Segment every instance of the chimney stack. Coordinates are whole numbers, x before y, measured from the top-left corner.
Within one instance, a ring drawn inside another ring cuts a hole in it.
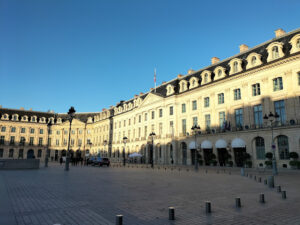
[[[165,84],[167,82],[163,81],[162,84]]]
[[[243,44],[239,46],[240,50],[240,53],[248,50],[248,46],[244,44]]]
[[[177,77],[178,78],[182,78],[184,76],[182,74],[178,74]]]
[[[143,95],[145,93],[141,92],[140,91],[140,95]]]
[[[193,69],[189,69],[188,72],[188,74],[191,74],[195,71]]]
[[[136,94],[135,93],[134,98],[137,98],[139,96]]]
[[[221,60],[217,57],[212,57],[211,59],[211,63],[214,64],[219,62]]]
[[[279,28],[280,29],[275,30],[275,36],[278,37],[284,35],[286,33],[283,29]]]

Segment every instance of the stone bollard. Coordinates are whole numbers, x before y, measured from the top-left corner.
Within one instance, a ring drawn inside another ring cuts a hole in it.
[[[207,201],[205,202],[206,212],[207,213],[211,213],[211,202]]]
[[[286,195],[286,191],[282,191],[282,199],[286,199],[287,198]]]
[[[231,175],[231,172],[229,172],[229,175]]]
[[[277,186],[277,192],[280,193],[281,191],[281,186]]]
[[[175,208],[173,207],[169,207],[169,220],[175,220]]]
[[[241,206],[241,199],[239,197],[235,198],[235,200],[236,208],[240,208]]]
[[[258,180],[259,183],[261,183],[261,177],[259,177]]]
[[[274,188],[274,176],[269,176],[268,179],[268,187],[270,188]]]
[[[264,194],[261,193],[259,197],[259,202],[261,203],[265,203],[265,201]]]
[[[123,225],[123,215],[116,215],[116,225]]]

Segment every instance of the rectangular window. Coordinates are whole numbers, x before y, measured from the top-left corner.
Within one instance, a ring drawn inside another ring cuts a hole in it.
[[[300,85],[300,72],[298,72],[298,85]]]
[[[173,115],[173,106],[170,106],[169,110],[169,114],[172,115]]]
[[[211,121],[210,114],[206,114],[208,115],[205,115],[205,125],[206,129],[210,129],[211,125]]]
[[[23,149],[19,149],[19,153],[18,158],[22,158],[21,159],[23,158],[23,154],[24,150]]]
[[[144,129],[144,136],[146,139],[148,135],[147,134],[147,126],[145,126]]]
[[[74,146],[75,140],[73,139],[71,139],[71,146]]]
[[[1,127],[1,132],[5,132],[6,131],[6,127],[4,126]]]
[[[58,131],[57,129],[56,134],[59,135],[60,133],[59,129]],[[82,130],[79,130],[79,134],[80,132]]]
[[[39,138],[39,146],[42,146],[43,144],[43,138]]]
[[[64,134],[67,135],[68,133],[68,131],[66,130],[64,130]],[[90,130],[87,130],[88,135],[90,132]]]
[[[32,128],[30,130],[31,135],[32,134],[33,134],[35,130]]]
[[[141,115],[139,115],[139,123],[141,123]]]
[[[15,136],[11,136],[10,139],[10,145],[14,145],[15,141]]]
[[[193,101],[192,102],[192,110],[197,110],[197,101],[195,100]]]
[[[280,101],[275,101],[274,103],[275,111],[279,116],[278,121],[282,123],[280,124],[285,124],[286,122],[285,106],[285,104],[284,100],[278,100]]]
[[[56,139],[56,146],[59,146],[59,139]]]
[[[198,125],[198,117],[194,117],[192,118],[193,120],[193,126],[196,125]]]
[[[273,80],[273,91],[278,91],[283,89],[282,77],[278,77],[274,79]]]
[[[14,149],[9,149],[9,158],[13,158],[14,153]]]
[[[12,133],[16,132],[16,127],[12,127],[11,130]]]
[[[263,124],[262,106],[260,103],[259,105],[255,105],[253,108],[254,114],[254,120],[255,126],[261,127]]]
[[[162,117],[163,115],[163,109],[159,109],[159,117]]]
[[[121,121],[119,121],[119,128],[121,128]]]
[[[159,123],[159,135],[162,135],[163,124],[161,123]]]
[[[24,146],[25,144],[25,137],[21,137],[20,140],[20,145]]]
[[[172,125],[174,125],[172,120],[171,122],[170,120],[170,133],[173,137],[174,133],[174,126]]]
[[[155,119],[155,111],[152,111],[151,114],[151,118],[154,119]]]
[[[209,107],[210,103],[209,97],[205,97],[204,100],[204,107]]]
[[[186,119],[182,119],[182,134],[185,135],[186,135]]]
[[[182,104],[182,113],[185,113],[186,111],[186,104]]]
[[[43,134],[44,133],[42,128],[41,130],[40,128],[40,134]]]
[[[131,123],[131,119],[128,120],[128,124],[130,127]]]
[[[138,136],[140,139],[141,135],[141,128],[139,126],[138,132]]]
[[[226,119],[225,116],[225,112],[223,111],[224,112],[219,112],[219,124],[220,128],[224,129],[223,128],[225,127],[225,123]]]
[[[48,145],[51,146],[51,138],[48,138]]]
[[[219,95],[218,93],[218,104],[223,104],[224,102],[224,93],[220,93]]]
[[[153,123],[151,126],[151,132],[154,132],[155,134],[155,125]]]
[[[80,128],[79,133],[80,134],[82,134],[82,130]],[[57,131],[57,134],[60,134],[60,131]]]
[[[0,149],[0,158],[3,158],[3,149]]]
[[[260,84],[258,83],[254,84],[252,86],[252,96],[259,96],[261,94],[260,89]]]
[[[234,100],[240,100],[241,98],[241,90],[239,89],[235,89],[234,92]]]
[[[147,113],[145,113],[145,115],[144,118],[145,116],[144,120],[147,121]]]
[[[21,133],[25,133],[25,128],[21,128]]]
[[[34,145],[34,137],[30,137],[29,141],[29,145],[32,145],[30,146]]]
[[[37,158],[41,158],[42,154],[42,150],[40,148],[38,151]]]
[[[124,120],[123,125],[125,128],[126,124],[126,120]]]
[[[72,130],[71,133],[74,134],[75,134],[75,130]]]
[[[1,136],[0,139],[0,143],[2,146],[5,142],[3,141],[5,141],[4,137],[5,139],[5,136]]]
[[[241,107],[240,109],[236,109],[235,112],[235,117],[236,127],[240,127],[239,128],[243,126],[243,110]]]

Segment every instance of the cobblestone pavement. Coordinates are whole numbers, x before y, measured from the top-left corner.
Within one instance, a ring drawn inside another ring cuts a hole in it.
[[[225,170],[208,168],[207,174],[205,168],[200,168],[197,173],[190,169],[166,169],[162,167],[153,169],[149,168],[95,167],[71,167],[69,172],[64,171],[64,167],[57,164],[50,164],[48,168],[42,168],[38,170],[28,170],[0,171],[0,225],[51,225],[55,224],[68,225],[88,225],[92,224],[103,225],[115,224],[115,215],[120,214],[124,215],[123,221],[125,225],[191,225],[195,224],[234,225],[246,224],[267,225],[300,225],[300,173],[291,171],[283,172],[276,177],[275,183],[282,186],[282,190],[287,190],[287,199],[282,199],[281,194],[276,192],[276,188],[268,188],[263,182],[267,174],[256,171],[245,171],[253,177],[241,177],[237,169]],[[168,206],[175,207],[176,221],[168,221]],[[208,199],[212,203],[212,214],[205,214],[205,203]],[[242,208],[235,209],[235,197],[241,197]],[[259,203],[259,193],[265,193],[266,204]],[[254,176],[262,178],[262,184],[254,180]]]

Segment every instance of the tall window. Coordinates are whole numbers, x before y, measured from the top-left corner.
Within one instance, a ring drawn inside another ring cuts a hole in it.
[[[159,123],[159,135],[162,135],[163,124],[161,123]]]
[[[155,132],[155,125],[153,123],[151,126],[151,132]]]
[[[41,158],[42,156],[42,150],[40,148],[38,151],[37,158]]]
[[[16,132],[16,127],[12,127],[11,130],[12,133]]]
[[[205,97],[204,100],[204,107],[209,107],[210,104],[209,97]]]
[[[4,126],[1,127],[1,132],[5,132],[6,131],[6,127]],[[299,77],[300,77],[300,76],[299,75]]]
[[[39,138],[39,146],[42,146],[43,144],[43,138]]]
[[[144,137],[147,138],[148,134],[147,130],[147,126],[145,126],[144,129]]]
[[[253,108],[254,116],[254,121],[255,125],[261,127],[263,123],[262,109],[262,105],[260,103],[259,105],[255,105]]]
[[[152,111],[151,114],[151,118],[154,119],[155,117],[155,111]]]
[[[272,58],[275,59],[279,57],[279,53],[278,46],[274,46],[272,49]]]
[[[278,150],[280,159],[284,160],[285,159],[289,159],[289,148],[288,137],[283,135],[281,135],[277,137]]]
[[[172,115],[173,115],[173,106],[170,106],[169,110],[169,114]]]
[[[282,77],[276,77],[278,78],[273,79],[273,91],[276,91],[284,89],[283,88]]]
[[[173,121],[170,121],[170,133],[173,137],[174,133],[174,126]]]
[[[56,146],[59,146],[59,139],[56,139]]]
[[[141,115],[139,115],[139,123],[141,123]]]
[[[198,125],[198,117],[194,117],[192,118],[193,120],[193,125]]]
[[[186,111],[186,104],[182,104],[182,113],[185,113]]]
[[[40,134],[43,134],[43,129],[40,129]]]
[[[208,76],[207,72],[204,76],[204,83],[207,83],[208,81]]]
[[[234,62],[233,65],[233,71],[234,73],[238,72],[238,62]]]
[[[234,100],[240,100],[241,98],[241,90],[239,89],[235,89],[234,92]]]
[[[242,127],[243,125],[243,110],[241,107],[240,109],[236,109],[235,112],[235,118],[236,126],[238,127]]]
[[[265,146],[264,139],[262,137],[259,137],[255,138],[256,154],[257,159],[262,160],[266,159],[265,158]]]
[[[218,93],[218,104],[223,104],[224,102],[224,93],[220,93],[219,95]]]
[[[284,100],[278,100],[280,101],[275,101],[274,103],[275,111],[279,116],[279,121],[282,123],[280,124],[285,124],[286,120],[285,108],[285,104]]]
[[[20,140],[20,145],[24,146],[25,144],[25,137],[21,137]]]
[[[218,71],[218,77],[221,77],[222,75],[222,70],[220,68]]]
[[[14,145],[15,141],[15,136],[11,136],[10,139],[10,145]]]
[[[21,133],[25,133],[25,128],[21,128]]]
[[[300,72],[298,72],[298,85],[300,85]]]
[[[182,131],[183,135],[186,135],[186,119],[182,119]]]
[[[9,158],[13,158],[14,153],[14,149],[10,149],[9,152]]]
[[[224,128],[225,124],[225,120],[226,120],[225,116],[225,112],[223,111],[224,112],[219,112],[219,124],[220,128]]]
[[[253,96],[257,96],[261,94],[260,89],[260,84],[258,83],[254,84],[252,86],[252,94]]]
[[[159,109],[159,117],[162,117],[163,115],[163,109]]]
[[[145,113],[145,115],[144,118],[145,116],[144,120],[147,121],[147,113]]]
[[[0,136],[0,144],[3,145],[5,140],[4,141],[5,136]]]
[[[197,110],[197,101],[195,100],[193,101],[192,102],[192,110]]]
[[[256,63],[256,56],[253,56],[251,60],[251,63],[253,67]]]
[[[19,149],[19,153],[18,158],[22,158],[21,159],[23,158],[23,154],[24,150],[23,149]]]
[[[29,145],[31,145],[31,147],[34,143],[34,137],[30,137],[29,141]]]
[[[205,123],[206,129],[210,129],[211,123],[210,114],[206,114],[208,115],[205,115]]]
[[[0,158],[3,158],[3,149],[0,149]]]

